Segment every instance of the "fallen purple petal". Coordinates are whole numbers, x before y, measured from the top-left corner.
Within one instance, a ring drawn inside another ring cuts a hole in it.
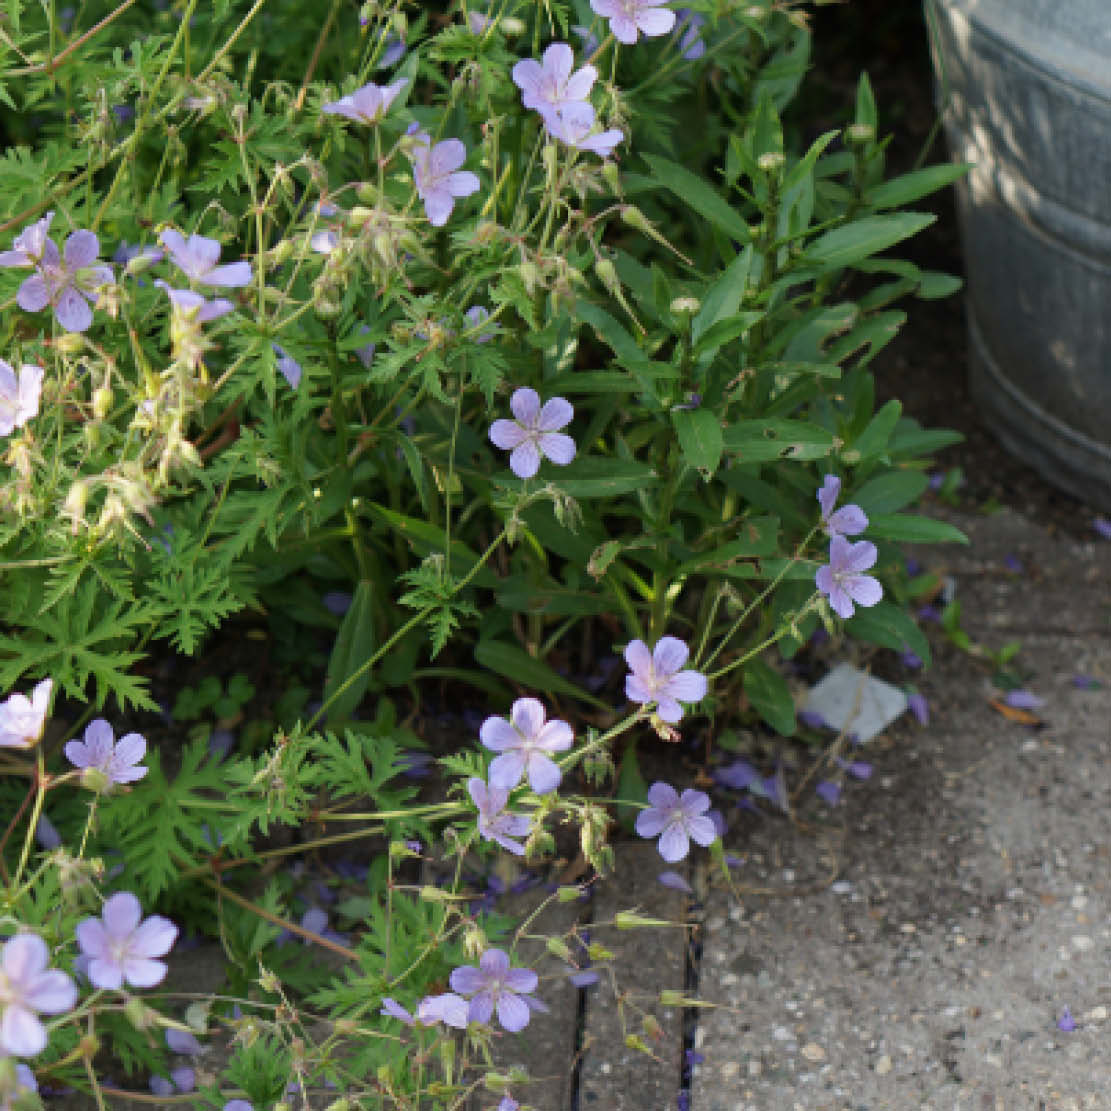
[[[683,876],[676,872],[671,870],[667,870],[659,874],[657,878],[659,883],[663,886],[690,894],[693,894],[693,890],[688,882]]]
[[[815,729],[823,729],[828,728],[827,722],[821,714],[815,711],[806,709],[798,711],[797,716],[798,721],[805,726]]]
[[[1072,1032],[1076,1029],[1077,1025],[1068,1006],[1065,1005],[1057,1022],[1057,1028],[1063,1032]]]
[[[716,769],[713,773],[714,780],[721,785],[737,790],[744,790],[759,778],[757,771],[749,762],[743,759],[738,759],[731,765]]]
[[[1093,519],[1092,526],[1099,536],[1105,539],[1111,540],[1111,520],[1101,516],[1098,516]]]
[[[1024,567],[1020,560],[1012,554],[1007,554],[1004,558],[1003,562],[1008,571],[1018,575],[1024,573]]]
[[[1045,700],[1025,689],[1018,688],[1006,692],[1003,700],[1006,705],[1012,708],[1026,710],[1035,710],[1045,706]]]
[[[1093,690],[1100,689],[1101,685],[1099,681],[1088,675],[1084,674],[1078,674],[1073,677],[1072,682],[1077,689],[1086,690]]]
[[[924,695],[916,692],[907,696],[907,707],[916,719],[922,725],[927,725],[929,722],[929,710],[927,701]]]
[[[817,794],[829,805],[836,805],[840,800],[842,791],[841,787],[838,783],[827,780],[823,780],[818,783],[815,789]]]

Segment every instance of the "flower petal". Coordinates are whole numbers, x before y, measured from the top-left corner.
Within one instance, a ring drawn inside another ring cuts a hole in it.
[[[529,697],[516,700],[511,709],[511,721],[513,726],[522,737],[531,740],[535,739],[545,724],[546,712],[542,703],[537,699]]]
[[[222,287],[242,287],[248,285],[252,278],[252,268],[250,262],[242,261],[211,268],[196,279],[203,284]]]
[[[50,303],[50,289],[42,275],[37,273],[25,279],[19,288],[16,298],[18,306],[27,312],[39,312]]]
[[[510,408],[517,421],[524,429],[531,430],[536,428],[541,412],[540,399],[536,391],[530,388],[525,387],[516,389],[510,399]]]
[[[0,1047],[8,1054],[29,1057],[39,1054],[47,1045],[47,1035],[44,1027],[30,1010],[18,1004],[10,1003],[5,1007],[0,1024]]]
[[[114,732],[110,724],[104,718],[97,718],[87,726],[84,736],[85,743],[92,758],[92,763],[98,766],[103,766],[112,755],[114,743]]]
[[[535,476],[539,469],[541,456],[538,447],[533,438],[529,437],[513,450],[510,457],[510,468],[518,478],[525,479]]]
[[[89,961],[87,972],[90,981],[95,987],[107,990],[119,990],[123,984],[123,966],[115,960],[108,957],[97,957]]]
[[[553,397],[543,405],[539,412],[539,416],[536,425],[539,430],[545,432],[554,432],[564,427],[571,422],[574,416],[574,408],[567,400],[561,397]]]
[[[129,984],[134,987],[141,988],[147,988],[155,986],[162,982],[168,970],[166,964],[159,960],[136,957],[129,957],[123,961],[123,974]]]
[[[562,466],[571,463],[576,454],[576,443],[571,437],[561,433],[542,433],[538,438],[538,449],[554,464]]]
[[[673,28],[676,18],[675,12],[669,9],[661,7],[653,7],[639,10],[636,17],[636,25],[648,38],[666,34]]]
[[[701,791],[688,788],[683,791],[679,800],[679,805],[685,816],[689,818],[702,814],[709,810],[711,803],[708,795]]]
[[[77,988],[70,976],[60,970],[49,970],[38,975],[31,984],[23,989],[22,998],[24,1003],[40,1012],[50,1014],[59,1014],[71,1010],[75,1004],[78,996]]]
[[[138,899],[134,894],[127,892],[119,892],[108,898],[102,907],[102,917],[106,930],[112,937],[121,938],[130,934],[138,926],[142,916],[142,910]]]
[[[531,434],[515,420],[500,419],[493,422],[488,433],[490,439],[498,448],[509,450],[517,447]]]
[[[429,162],[429,168],[432,175],[436,178],[441,178],[446,176],[459,168],[466,159],[466,149],[464,143],[456,138],[450,138],[436,144],[431,151]]]
[[[546,794],[558,788],[562,778],[562,773],[557,764],[547,757],[540,753],[534,752],[529,757],[527,762],[529,783],[533,791],[537,794]]]
[[[661,810],[670,811],[679,806],[680,801],[679,796],[672,786],[662,781],[657,781],[650,786],[647,793],[647,799],[651,805]]]
[[[463,995],[470,995],[480,991],[486,986],[487,978],[479,969],[473,966],[461,966],[451,973],[449,982],[453,991]]]
[[[489,948],[482,953],[479,962],[479,969],[488,979],[493,978],[504,979],[510,968],[509,956],[503,950],[496,948]]]
[[[99,253],[99,239],[93,231],[81,229],[74,232],[67,237],[64,246],[64,258],[67,269],[74,270],[89,266],[95,262]]]
[[[664,831],[659,840],[658,849],[662,858],[669,863],[675,863],[685,858],[689,851],[689,836],[679,823],[672,823]]]
[[[653,662],[655,671],[658,676],[670,676],[679,671],[685,664],[689,656],[689,650],[686,644],[677,638],[669,636],[664,636],[658,641],[653,651]]]
[[[92,311],[88,303],[72,285],[68,285],[61,292],[54,307],[57,321],[69,332],[80,333],[88,329],[92,322]]]
[[[116,761],[126,764],[135,764],[145,756],[147,745],[145,738],[137,733],[129,733],[120,739],[116,745],[114,754]]]
[[[647,683],[652,674],[652,656],[643,640],[637,639],[630,642],[625,648],[624,657],[627,664],[634,675]]]
[[[872,576],[866,575],[855,575],[846,579],[845,587],[850,597],[859,605],[869,607],[877,604],[883,598],[883,591],[880,582]]]
[[[454,199],[448,189],[438,186],[427,190],[423,199],[427,218],[432,226],[437,227],[443,226],[450,216],[454,206]]]
[[[534,746],[548,752],[558,752],[565,751],[572,746],[574,739],[574,734],[570,725],[566,721],[555,719],[546,723],[534,738]]]
[[[489,780],[491,784],[497,787],[511,790],[519,784],[526,767],[526,756],[519,748],[502,753],[491,762],[489,769]]]
[[[82,953],[89,957],[98,958],[108,956],[108,937],[100,918],[86,918],[76,926],[75,934],[78,945]]]
[[[686,827],[689,837],[705,848],[717,840],[717,831],[711,818],[704,815],[688,819]]]
[[[147,919],[132,933],[129,946],[129,953],[134,956],[147,958],[163,956],[171,949],[178,935],[178,927],[168,919],[155,915]]]
[[[640,836],[646,838],[653,838],[659,835],[668,823],[668,814],[663,810],[651,807],[641,811],[637,816],[635,827],[636,833]]]
[[[498,999],[497,1008],[498,1020],[504,1029],[514,1033],[518,1032],[528,1025],[531,1014],[527,1004],[517,996],[512,994],[503,994]]]
[[[519,747],[521,740],[521,736],[506,719],[495,716],[491,716],[484,721],[480,729],[480,740],[483,745],[492,751],[501,752]]]

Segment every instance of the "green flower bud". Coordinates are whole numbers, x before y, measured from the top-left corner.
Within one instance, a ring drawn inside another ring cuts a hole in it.
[[[524,22],[518,18],[510,16],[502,19],[500,23],[500,27],[507,36],[519,36],[525,33],[527,28]]]
[[[757,164],[760,170],[769,174],[779,171],[785,165],[785,157],[783,153],[778,151],[768,151],[758,157]]]
[[[131,997],[126,1002],[123,1009],[125,1016],[133,1027],[135,1029],[140,1031],[148,1029],[155,1025],[158,1016],[156,1012],[137,997]]]
[[[549,937],[546,942],[547,951],[553,955],[567,962],[571,962],[571,952],[569,946],[561,938],[553,937]]]
[[[870,124],[856,123],[849,126],[846,130],[846,138],[849,143],[863,145],[874,141],[876,135],[875,130]]]
[[[561,903],[565,903],[577,900],[581,897],[583,890],[580,886],[570,885],[560,886],[557,890],[557,900]]]
[[[670,311],[677,315],[694,315],[701,309],[701,303],[699,299],[694,297],[680,297],[673,299],[670,305]]]
[[[113,398],[112,390],[106,387],[101,387],[93,391],[92,398],[92,405],[94,417],[99,421],[103,421],[108,415],[111,409]]]
[[[111,781],[105,772],[98,768],[90,766],[82,769],[80,776],[81,785],[86,789],[98,795],[106,792],[111,785]]]

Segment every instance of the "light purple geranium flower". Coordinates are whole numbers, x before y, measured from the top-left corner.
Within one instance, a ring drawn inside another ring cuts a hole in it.
[[[221,250],[219,241],[193,233],[187,241],[175,228],[165,228],[158,238],[169,252],[174,263],[193,281],[207,285],[223,287],[240,287],[248,285],[252,277],[251,263],[244,261],[217,266]]]
[[[705,814],[710,808],[710,798],[703,792],[686,788],[680,796],[672,786],[658,780],[649,789],[647,795],[650,806],[638,814],[635,827],[638,835],[645,838],[659,837],[658,849],[663,859],[669,863],[675,863],[685,858],[689,851],[689,840],[693,839],[702,846],[708,846],[716,840],[717,834],[713,821]]]
[[[669,724],[675,724],[681,719],[683,712],[680,702],[696,703],[706,696],[708,686],[706,677],[695,670],[682,670],[689,656],[688,646],[679,639],[667,635],[659,640],[650,654],[646,643],[638,639],[631,641],[626,647],[624,655],[631,672],[626,678],[626,696],[630,701],[642,703],[656,702],[658,717]]]
[[[224,1105],[223,1111],[254,1111],[253,1104],[246,1100],[237,1098],[229,1101]]]
[[[0,1051],[8,1055],[35,1056],[47,1046],[47,1032],[35,1013],[58,1014],[71,1010],[76,1003],[78,994],[76,986],[68,975],[58,970],[47,970],[50,953],[42,938],[30,933],[21,933],[7,941],[0,953]]]
[[[542,457],[546,457],[557,465],[568,465],[577,453],[575,443],[570,437],[557,431],[570,423],[574,415],[573,406],[564,398],[554,397],[541,407],[539,395],[530,388],[519,388],[511,395],[510,404],[515,420],[499,419],[494,422],[489,431],[489,439],[500,449],[511,450],[510,469],[520,478],[525,479],[536,475]]]
[[[161,278],[152,283],[165,291],[170,299],[173,310],[177,315],[190,323],[202,324],[210,322],[225,315],[234,309],[233,303],[225,298],[216,298],[210,301],[194,291],[173,288]]]
[[[416,141],[410,153],[417,192],[424,204],[426,215],[433,227],[443,226],[450,216],[456,199],[468,196],[478,190],[481,182],[475,173],[468,171],[459,171],[466,158],[466,148],[460,139],[447,139],[432,146],[428,133],[419,132],[414,137]]]
[[[176,1053],[193,1056],[201,1055],[204,1051],[204,1047],[191,1031],[170,1027],[165,1030],[165,1040],[169,1049]]]
[[[504,812],[509,793],[508,789],[489,785],[477,776],[468,779],[467,788],[472,800],[478,809],[478,831],[484,839],[493,840],[516,855],[524,855],[524,845],[512,839],[527,836],[531,827],[531,819],[525,816]]]
[[[419,1023],[423,1025],[432,1025],[441,1022],[453,1027],[463,1029],[468,1025],[469,1006],[466,1000],[453,992],[424,997],[418,1004],[417,1012],[415,1016],[390,997],[384,997],[380,1013],[385,1016],[394,1018],[410,1026]]]
[[[52,687],[52,679],[45,679],[36,685],[30,699],[19,693],[13,694],[0,705],[0,747],[30,748],[42,738]]]
[[[350,94],[323,106],[322,111],[329,114],[341,115],[354,121],[372,125],[377,124],[389,109],[393,101],[408,83],[408,78],[402,78],[397,81],[383,87],[370,83]]]
[[[657,0],[591,0],[590,6],[595,13],[609,20],[610,30],[618,41],[626,45],[635,44],[641,32],[648,38],[663,35],[672,30],[676,20],[676,14]]]
[[[866,607],[876,605],[882,598],[882,586],[874,577],[861,573],[875,565],[878,550],[869,540],[852,543],[839,533],[831,537],[829,563],[817,569],[815,580],[818,590],[828,596],[831,607],[843,619],[852,618],[854,611],[854,603]]]
[[[463,317],[471,330],[478,328],[490,317],[490,312],[485,306],[476,305],[464,312]],[[487,343],[495,337],[497,325],[493,324],[490,328],[479,330],[472,338],[475,343],[480,344]]]
[[[302,376],[302,366],[277,343],[272,343],[273,348],[277,356],[276,364],[277,368],[286,379],[291,388],[297,389]]]
[[[92,721],[86,729],[83,741],[71,740],[65,746],[64,751],[67,759],[78,768],[95,768],[103,772],[111,784],[126,784],[142,778],[147,774],[148,768],[140,764],[146,752],[146,740],[138,733],[129,733],[115,742],[113,729],[105,719],[99,718]]]
[[[565,43],[553,43],[544,51],[542,63],[532,59],[525,59],[516,63],[512,71],[512,79],[522,92],[522,102],[525,107],[539,111],[543,116],[558,113],[571,104],[586,101],[598,73],[593,65],[587,65],[572,73],[574,57],[571,47]]]
[[[676,33],[680,35],[679,48],[682,52],[685,59],[691,61],[697,60],[705,54],[706,46],[701,37],[701,31],[706,22],[706,17],[686,7],[677,9],[678,22],[676,28]]]
[[[22,364],[18,377],[10,364],[0,358],[0,435],[9,435],[16,427],[21,427],[38,413],[44,369],[34,364]]]
[[[818,795],[829,805],[833,806],[839,802],[842,791],[840,784],[830,780],[822,780],[817,783],[815,790]]]
[[[499,1102],[496,1111],[519,1111],[520,1106],[518,1102],[509,1095],[505,1095]]]
[[[842,482],[837,476],[826,474],[822,487],[817,492],[824,530],[832,537],[838,535],[849,536],[858,534],[868,528],[868,518],[857,504],[848,504],[835,511],[834,507],[840,495]]]
[[[513,703],[509,720],[494,716],[488,717],[481,727],[480,738],[483,745],[492,751],[502,753],[490,764],[489,781],[492,787],[511,789],[517,786],[523,775],[527,773],[530,785],[537,794],[547,793],[558,787],[562,777],[559,766],[546,754],[565,751],[573,744],[573,732],[569,724],[561,720],[545,721],[546,715],[543,705],[535,698],[521,698]]]
[[[604,158],[610,157],[615,146],[624,140],[624,133],[618,129],[612,129],[597,133],[591,133],[595,123],[595,111],[589,103],[576,102],[566,106],[564,110],[544,116],[545,127],[552,137],[575,149],[588,150]]]
[[[102,918],[86,918],[76,926],[76,938],[81,951],[89,958],[88,977],[95,987],[111,990],[119,990],[125,981],[133,987],[146,988],[158,985],[166,975],[167,967],[163,961],[156,959],[165,955],[173,945],[179,929],[170,921],[160,916],[152,916],[141,922],[142,910],[137,896],[128,892],[119,892],[106,899],[102,909]]]
[[[24,311],[35,313],[51,305],[59,323],[68,332],[84,332],[92,322],[90,303],[96,300],[96,289],[113,281],[115,276],[109,266],[97,263],[99,240],[91,230],[77,230],[67,236],[62,254],[47,233],[54,214],[50,212],[15,238],[12,251],[0,252],[0,267],[35,267],[37,272],[24,281],[17,293],[16,301]]]
[[[406,43],[403,37],[392,35],[387,38],[383,54],[376,67],[377,69],[389,68],[401,60],[405,53]]]
[[[452,971],[449,984],[455,993],[470,997],[469,1020],[485,1024],[489,1022],[496,1008],[498,1022],[509,1032],[519,1032],[529,1023],[531,1009],[520,994],[534,991],[538,983],[537,973],[525,968],[511,968],[509,958],[503,950],[491,948],[482,954],[478,967],[462,966]]]

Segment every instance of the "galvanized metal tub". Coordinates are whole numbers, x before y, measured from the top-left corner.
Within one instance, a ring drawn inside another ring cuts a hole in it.
[[[1052,481],[1090,504],[1111,510],[1111,0],[925,0],[939,97],[953,158],[976,164],[958,189],[960,224],[966,262],[971,388],[986,421],[1007,447]]]

